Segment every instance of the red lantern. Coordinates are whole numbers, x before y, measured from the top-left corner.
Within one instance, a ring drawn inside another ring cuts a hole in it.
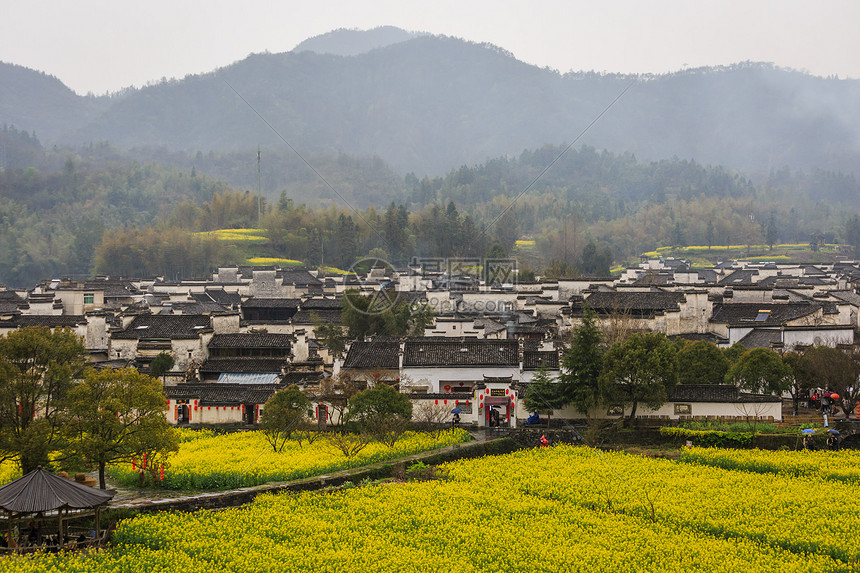
[[[436,399],[435,402],[435,404],[439,405],[438,404],[438,399]]]
[[[455,400],[455,405],[459,405],[459,400]]]
[[[136,470],[136,458],[133,457],[132,464],[132,470]]]
[[[164,479],[164,468],[163,464],[161,464],[160,469],[160,480],[163,481]]]
[[[505,389],[505,394],[508,395],[509,393],[509,389]]]
[[[444,404],[448,405],[447,404],[447,399],[444,399]]]
[[[451,388],[451,386],[449,385],[445,385],[444,388],[446,390],[450,390]]]

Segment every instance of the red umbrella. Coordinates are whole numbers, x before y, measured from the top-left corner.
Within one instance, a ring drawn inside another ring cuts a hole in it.
[[[838,394],[834,393],[830,396],[832,400],[839,400],[840,398],[840,396]]]

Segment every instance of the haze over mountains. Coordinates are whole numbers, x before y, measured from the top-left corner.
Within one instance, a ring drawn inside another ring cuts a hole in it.
[[[639,159],[691,158],[703,164],[719,164],[754,175],[787,166],[854,172],[860,158],[860,81],[820,78],[763,64],[744,63],[729,67],[693,70],[653,77],[558,72],[525,64],[500,48],[447,37],[422,35],[387,27],[368,32],[342,30],[307,40],[286,54],[255,54],[215,71],[127,91],[110,97],[77,96],[55,78],[11,64],[0,64],[0,122],[36,133],[43,144],[77,145],[105,141],[123,148],[150,146],[192,152],[219,152],[286,147],[261,117],[297,150],[379,157],[399,172],[436,175],[465,164],[473,165],[501,155],[518,155],[524,149],[571,142],[629,86],[628,90],[577,143],[635,155]]]

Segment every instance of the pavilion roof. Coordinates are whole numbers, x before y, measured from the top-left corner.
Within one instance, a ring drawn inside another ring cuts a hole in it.
[[[107,490],[95,489],[75,482],[39,468],[12,482],[0,487],[0,507],[8,512],[27,513],[46,512],[62,508],[79,509],[93,508],[111,500],[115,494],[115,490]]]

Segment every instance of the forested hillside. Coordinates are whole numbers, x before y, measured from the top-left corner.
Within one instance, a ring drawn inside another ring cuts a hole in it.
[[[90,120],[110,106],[119,96],[113,99],[109,97],[79,96],[55,77],[20,66],[9,63],[0,62],[0,124],[13,124],[24,130],[42,137],[55,138],[58,134],[73,130]]]
[[[291,53],[257,54],[212,72],[159,83],[109,98],[77,98],[48,76],[12,66],[0,67],[0,121],[37,134],[47,144],[63,143],[75,146],[105,141],[124,149],[152,146],[192,153],[252,153],[259,146],[271,154],[288,146],[262,121],[261,116],[289,143],[304,152],[380,158],[400,174],[436,175],[463,164],[476,165],[495,157],[518,155],[522,150],[573,141],[606,109],[606,113],[576,142],[653,162],[674,157],[741,170],[758,181],[773,169],[822,169],[854,173],[860,154],[860,81],[811,76],[758,63],[690,70],[658,76],[623,76],[581,72],[563,74],[522,63],[500,48],[441,36],[421,36],[402,41],[344,31],[331,37],[322,37]],[[356,54],[345,56],[309,51],[316,44],[320,51]],[[256,178],[234,182],[249,187]]]
[[[371,253],[402,263],[418,256],[519,256],[535,271],[565,274],[606,272],[609,262],[635,261],[640,253],[662,245],[765,244],[772,242],[808,242],[811,235],[823,235],[830,242],[846,239],[845,222],[860,209],[860,187],[854,177],[816,169],[806,171],[776,170],[758,184],[738,172],[679,159],[650,162],[585,146],[568,150],[553,145],[525,151],[515,158],[502,157],[471,167],[463,166],[436,177],[398,176],[380,160],[309,154],[327,184],[300,160],[281,157],[291,175],[273,190],[271,180],[264,176],[264,199],[259,202],[254,188],[242,188],[204,174],[203,170],[255,173],[257,157],[244,154],[209,155],[147,150],[147,161],[105,144],[74,148],[45,149],[33,135],[7,126],[0,132],[0,143],[17,166],[0,171],[0,285],[23,287],[48,277],[105,274],[165,275],[171,278],[202,276],[221,264],[243,264],[251,255],[290,259],[345,268],[357,258]],[[220,228],[261,228],[262,239],[244,248],[202,233]],[[527,256],[515,244],[522,237],[535,241]],[[315,194],[323,198],[310,203],[302,199]]]

